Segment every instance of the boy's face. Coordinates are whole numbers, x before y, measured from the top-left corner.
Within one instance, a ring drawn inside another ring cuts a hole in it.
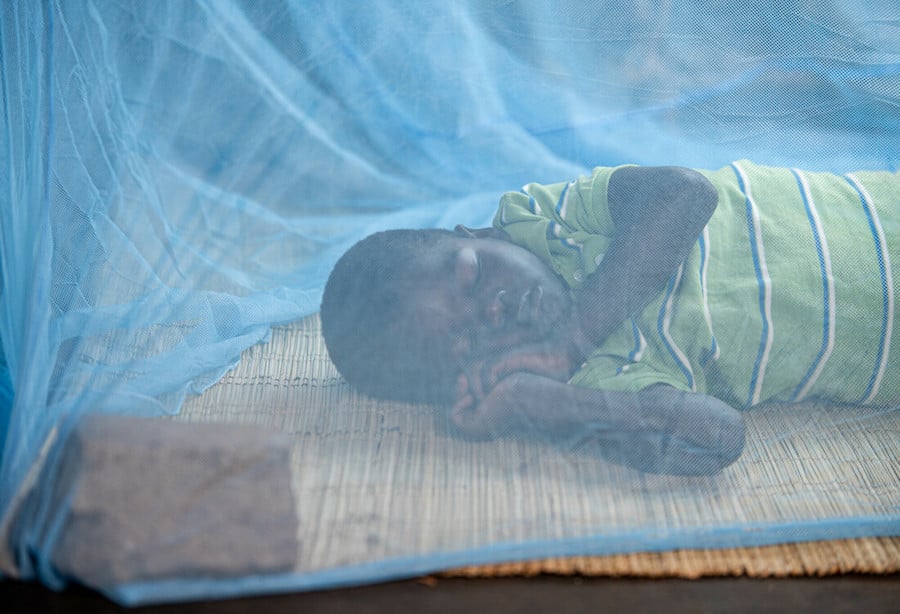
[[[561,279],[534,254],[506,240],[459,236],[443,241],[422,255],[420,276],[413,280],[414,288],[410,301],[412,316],[404,328],[411,336],[410,347],[426,348],[437,364],[450,362],[457,370],[484,358],[530,343],[552,341],[556,332],[560,337],[565,334],[559,327],[569,316],[572,305],[568,288]]]

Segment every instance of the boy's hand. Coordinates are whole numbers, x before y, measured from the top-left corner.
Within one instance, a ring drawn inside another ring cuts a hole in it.
[[[471,395],[474,401],[480,401],[486,397],[501,380],[515,373],[529,373],[564,382],[569,379],[577,366],[571,354],[562,348],[545,343],[527,345],[507,352],[476,361],[461,373],[458,380],[456,398],[460,399],[467,394]]]
[[[494,439],[528,422],[527,407],[523,407],[516,397],[517,386],[522,378],[531,377],[526,374],[516,373],[500,380],[485,396],[477,401],[469,389],[467,379],[464,374],[460,374],[457,391],[457,401],[451,410],[450,417],[454,425],[462,434],[474,439]]]

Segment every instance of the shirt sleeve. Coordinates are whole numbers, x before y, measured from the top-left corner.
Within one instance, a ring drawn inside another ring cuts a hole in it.
[[[627,358],[609,354],[602,354],[598,352],[589,357],[588,359],[569,381],[572,385],[601,390],[621,392],[637,392],[654,384],[665,384],[686,392],[692,392],[684,379],[675,377],[671,374],[656,368],[646,360],[638,362],[629,362]]]
[[[524,186],[520,192],[511,192],[503,195],[493,225],[507,232],[515,243],[534,253],[559,274],[573,288],[578,288],[583,280],[596,269],[608,249],[615,230],[608,208],[607,189],[609,178],[618,167],[597,167],[590,175],[570,182],[545,185],[532,183]]]
[[[608,206],[608,181],[618,167],[597,167],[590,175],[570,182],[545,185],[532,183],[523,187],[521,191],[503,195],[493,224],[508,233],[513,242],[537,255],[563,278],[574,291],[597,268],[610,246],[615,230]],[[680,390],[689,391],[686,380],[678,378],[655,366],[651,356],[638,357],[632,341],[633,332],[630,326],[623,326],[604,344],[604,348],[624,348],[624,356],[599,350],[591,355],[569,382],[574,385],[602,390],[635,392],[654,384],[668,384]]]

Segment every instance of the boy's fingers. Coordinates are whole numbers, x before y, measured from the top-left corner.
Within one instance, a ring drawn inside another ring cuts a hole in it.
[[[467,437],[477,440],[488,440],[496,438],[496,434],[490,426],[491,423],[483,413],[481,406],[477,406],[474,404],[470,407],[461,408],[452,412],[450,418],[452,422],[459,431]]]
[[[522,358],[520,354],[502,356],[498,361],[490,365],[484,372],[484,380],[489,388],[493,389],[501,379],[514,372],[521,369]]]
[[[489,371],[487,379],[488,381],[488,385],[492,388],[496,386],[497,382],[507,375],[516,370],[515,366],[510,363],[519,361],[513,361],[506,359],[508,360],[502,360],[491,367]]]
[[[517,371],[526,371],[533,372],[537,374],[543,374],[552,369],[552,365],[553,359],[542,355],[528,353],[530,354],[517,354],[506,357],[491,368],[488,377],[489,385],[493,388],[499,380]]]
[[[453,406],[451,411],[451,415],[455,423],[457,415],[469,411],[473,408],[475,401],[474,397],[470,394],[466,394],[463,396],[459,397]]]
[[[467,395],[471,396],[476,400],[480,400],[484,398],[484,394],[480,378],[475,376],[474,372],[467,369],[460,373],[457,378],[456,393],[456,398],[461,398]]]
[[[455,405],[450,415],[450,419],[457,429],[468,436],[479,438],[483,437],[483,429],[480,423],[479,414],[476,408],[472,396],[468,395],[469,404],[464,404],[462,399]]]
[[[457,378],[456,387],[456,392],[455,396],[458,399],[464,396],[468,393],[469,386],[468,379],[465,373],[460,373]]]
[[[466,374],[468,381],[469,389],[475,398],[480,401],[485,397],[485,393],[481,375],[483,368],[483,362],[478,362],[469,369]]]

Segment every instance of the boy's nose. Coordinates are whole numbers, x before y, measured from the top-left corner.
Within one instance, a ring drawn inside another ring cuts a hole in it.
[[[487,306],[487,316],[488,320],[493,326],[498,327],[503,326],[505,319],[505,308],[504,299],[507,291],[499,290]]]
[[[487,306],[487,320],[494,326],[503,326],[503,322],[506,316],[506,308],[503,301],[506,294],[506,290],[498,290],[493,299],[491,299]]]

